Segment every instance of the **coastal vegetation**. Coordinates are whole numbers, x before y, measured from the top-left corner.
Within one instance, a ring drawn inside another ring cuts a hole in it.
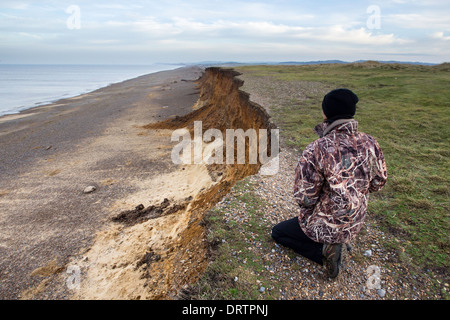
[[[413,283],[419,274],[429,274],[431,281],[426,287],[418,279],[413,287],[426,293],[419,297],[427,299],[447,298],[449,257],[449,148],[450,64],[446,63],[434,66],[399,64],[388,64],[368,61],[350,64],[329,64],[294,66],[245,66],[237,68],[246,82],[242,90],[250,89],[251,97],[257,96],[268,110],[274,122],[280,129],[282,148],[299,152],[316,138],[313,128],[321,119],[321,102],[324,94],[335,88],[349,88],[359,95],[356,117],[359,122],[359,129],[375,137],[383,150],[388,168],[388,183],[382,191],[371,196],[368,211],[368,224],[380,229],[384,236],[378,240],[382,248],[396,256],[383,266],[400,265]],[[243,239],[243,235],[252,234],[262,238],[263,246],[273,246],[268,235],[271,227],[260,221],[261,207],[265,199],[254,192],[256,187],[247,179],[235,187],[241,192],[227,200],[228,205],[215,207],[207,217],[211,238],[225,240],[216,246],[214,258],[197,288],[197,296],[204,298],[281,298],[276,288],[284,284],[277,283],[260,285],[270,280],[264,276],[264,263],[247,248],[248,244]],[[245,223],[224,221],[227,212],[233,211],[233,206],[244,207],[250,220]],[[237,287],[235,282],[223,280],[235,278],[237,267],[246,278],[255,278],[245,282],[246,286]],[[261,296],[260,287],[274,287],[270,295]],[[407,299],[411,296],[392,295],[391,297]],[[243,257],[236,261],[235,252],[240,252]],[[395,278],[401,280],[404,274],[396,272]],[[206,286],[212,278],[222,280]],[[362,257],[354,256],[356,262]]]

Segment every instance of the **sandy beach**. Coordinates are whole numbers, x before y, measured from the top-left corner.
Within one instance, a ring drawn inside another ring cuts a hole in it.
[[[188,129],[192,136],[195,121],[201,121],[203,133],[208,129],[218,129],[224,135],[227,129],[268,129],[274,127],[266,110],[249,99],[249,95],[239,89],[244,83],[232,69],[188,67],[152,74],[115,84],[93,92],[16,114],[0,118],[0,147],[2,151],[0,179],[0,249],[1,299],[175,299],[182,288],[195,282],[208,264],[210,245],[206,238],[204,215],[229,192],[236,181],[258,172],[262,164],[214,163],[189,163],[175,164],[171,156],[176,142],[171,141],[173,130],[183,128]]]
[[[133,209],[140,204],[146,205],[164,200],[164,196],[175,198],[179,189],[168,189],[163,178],[164,174],[176,177],[177,167],[170,162],[170,140],[163,134],[142,129],[143,125],[159,121],[175,115],[183,115],[191,111],[198,97],[195,81],[201,76],[203,69],[192,67],[151,74],[108,86],[90,93],[28,110],[19,114],[3,116],[0,121],[0,299],[70,299],[76,291],[69,290],[65,282],[70,275],[66,273],[68,264],[92,246],[96,233],[110,223],[110,218],[123,210]],[[194,186],[185,182],[184,188],[203,188],[202,184]],[[94,186],[96,191],[89,193],[83,192],[87,186]],[[165,188],[166,192],[157,193],[158,188]],[[80,278],[85,278],[84,269]]]

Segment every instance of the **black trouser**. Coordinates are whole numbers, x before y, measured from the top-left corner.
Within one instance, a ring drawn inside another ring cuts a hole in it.
[[[272,230],[272,238],[278,243],[284,246],[288,247],[292,249],[297,253],[323,266],[322,255],[322,248],[323,244],[314,241],[307,237],[301,229],[297,217],[291,219],[284,221],[274,226]]]

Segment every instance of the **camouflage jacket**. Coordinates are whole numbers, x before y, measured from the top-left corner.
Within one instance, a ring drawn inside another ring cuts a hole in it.
[[[374,138],[357,130],[358,122],[352,119],[337,120],[327,127],[325,123],[316,126],[315,130],[321,138],[313,142],[305,148],[295,171],[294,196],[300,207],[299,220],[300,226],[307,236],[316,242],[325,243],[345,243],[353,240],[359,231],[365,219],[369,193],[380,190],[386,184],[387,174],[385,160],[381,149]]]

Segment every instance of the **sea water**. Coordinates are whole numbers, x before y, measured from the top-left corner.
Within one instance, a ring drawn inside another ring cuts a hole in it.
[[[138,65],[17,65],[0,64],[0,115],[13,114],[29,108],[50,103],[60,99],[72,97],[95,90],[108,85],[137,77],[143,75],[160,71],[175,69],[184,66],[179,64],[156,64],[139,66]]]

